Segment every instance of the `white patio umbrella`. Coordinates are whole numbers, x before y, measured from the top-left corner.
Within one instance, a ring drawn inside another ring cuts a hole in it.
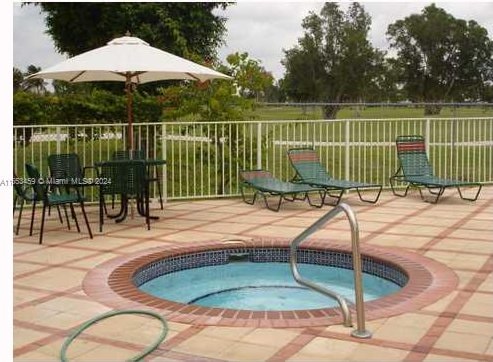
[[[196,80],[201,82],[212,79],[231,79],[231,77],[211,69],[153,47],[146,42],[136,37],[132,37],[127,34],[127,36],[113,39],[104,46],[81,54],[32,75],[28,78],[56,79],[71,82],[114,81],[124,81],[127,95],[128,139],[130,149],[133,149],[132,106],[132,83],[139,84],[162,80]]]

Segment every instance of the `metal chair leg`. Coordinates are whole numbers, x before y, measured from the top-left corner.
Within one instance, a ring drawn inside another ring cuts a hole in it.
[[[39,243],[40,245],[42,244],[43,236],[44,226],[45,220],[46,206],[47,208],[46,204],[43,204],[42,214],[42,218],[41,222],[40,231]]]
[[[323,207],[325,199],[327,193],[326,191],[322,194],[321,190],[320,192],[319,190],[319,195],[321,199],[321,203],[320,204],[316,204],[311,201],[308,191],[305,196],[308,201],[309,205],[314,207],[321,208]]]
[[[251,200],[251,201],[247,199],[245,194],[244,191],[244,186],[241,186],[240,189],[240,193],[241,191],[242,198],[244,202],[250,205],[253,205],[255,203],[257,195],[257,191],[254,192],[253,200]]]
[[[267,195],[266,197],[265,193],[261,192],[262,197],[263,195],[264,201],[264,202],[267,208],[272,211],[278,212],[280,209],[281,203],[282,205],[283,195],[281,194],[279,194],[279,200],[276,207],[275,205],[274,207],[270,205],[269,204],[267,200]]]
[[[74,206],[73,208],[73,203],[70,203],[71,214],[74,220],[76,227],[77,231],[80,233],[80,229],[76,214],[75,213]]]
[[[469,201],[476,201],[478,198],[482,188],[482,184],[478,184],[479,187],[477,192],[474,198],[468,198],[463,196],[461,190],[459,186],[457,187],[459,194],[461,198],[461,199]]]
[[[336,201],[335,203],[328,203],[324,201],[325,204],[333,206],[337,206],[340,202],[342,197],[345,190],[343,188],[338,195],[334,195],[330,194],[330,191],[332,190],[326,190],[326,196],[328,196],[337,200]],[[326,197],[325,198],[326,200]]]
[[[397,193],[397,191],[395,190],[393,181],[397,178],[396,177],[395,175],[389,178],[389,183],[391,187],[392,192],[395,196],[402,197],[406,197],[409,189],[410,188],[410,184],[407,185],[404,193],[402,194]]]
[[[99,232],[102,232],[103,225],[104,223],[103,211],[104,197],[100,191],[99,196]]]
[[[382,191],[383,186],[380,186],[379,190],[376,197],[372,200],[368,199],[364,199],[361,194],[359,188],[356,188],[358,195],[361,201],[373,204],[375,204],[378,200]]]
[[[446,187],[439,187],[439,191],[437,192],[432,192],[428,186],[425,186],[430,193],[435,196],[435,198],[431,200],[429,200],[426,198],[424,196],[422,192],[421,187],[418,186],[418,190],[420,194],[421,199],[426,202],[433,204],[439,203],[438,202],[439,198],[443,195],[444,192]]]
[[[146,219],[147,229],[150,230],[150,221],[149,198],[149,190],[147,185],[145,188],[144,194],[145,193],[144,197],[145,199],[145,211]]]
[[[16,227],[16,231],[15,234],[18,235],[20,227],[20,224],[22,216],[23,208],[24,204],[24,200],[25,199],[21,198],[20,205],[19,213]]]
[[[85,222],[89,233],[90,239],[94,239],[93,238],[92,230],[91,230],[87,215],[85,209],[83,201],[82,200],[79,202],[82,211]]]
[[[32,209],[31,220],[30,227],[30,231],[29,235],[32,236],[33,231],[33,227],[35,214],[36,204],[36,200],[33,201]]]
[[[65,215],[67,222],[68,231],[69,230],[71,230],[70,222],[69,219],[66,207],[66,205],[63,205],[63,207]]]
[[[61,223],[63,224],[63,220],[60,209],[59,205],[55,206],[57,207],[58,216]],[[49,205],[48,210],[48,216],[50,216],[51,205],[50,207]]]
[[[161,183],[159,177],[159,175],[156,175],[157,185],[159,197],[161,210],[164,210],[163,197],[162,199]]]

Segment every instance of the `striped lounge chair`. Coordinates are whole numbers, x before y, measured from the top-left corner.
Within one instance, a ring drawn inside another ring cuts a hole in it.
[[[433,175],[433,169],[427,157],[424,136],[416,135],[397,136],[396,143],[397,153],[400,165],[397,171],[389,180],[394,195],[405,198],[411,186],[418,188],[422,200],[432,203],[437,203],[446,188],[457,188],[461,199],[471,201],[476,201],[483,186],[479,183],[440,178]],[[478,187],[475,197],[471,198],[465,197],[462,192],[461,187],[473,186]],[[395,188],[395,181],[408,183],[403,193],[398,193]],[[421,190],[424,186],[434,197],[430,200],[425,198]]]
[[[335,206],[339,203],[343,195],[346,190],[355,189],[361,201],[375,204],[378,200],[382,190],[382,185],[357,182],[355,181],[334,179],[321,163],[317,154],[313,148],[296,148],[288,150],[288,157],[296,173],[294,180],[299,183],[306,184],[315,187],[321,187],[325,189],[329,197],[335,198]],[[366,199],[362,197],[361,190],[367,188],[377,188],[378,190],[376,197],[372,199]],[[330,191],[336,191],[336,194],[331,194]]]

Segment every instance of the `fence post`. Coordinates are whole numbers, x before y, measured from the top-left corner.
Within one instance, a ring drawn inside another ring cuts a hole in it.
[[[348,180],[350,179],[350,171],[349,167],[350,163],[350,125],[349,120],[346,120],[345,123],[345,179]]]
[[[163,121],[161,124],[162,129],[161,136],[161,145],[162,159],[166,161],[166,162],[162,167],[162,175],[161,173],[162,179],[161,179],[163,190],[162,189],[163,194],[163,202],[167,204],[167,166],[168,162],[167,157],[167,152],[166,125]]]
[[[457,177],[459,171],[455,169],[455,155],[458,151],[456,148],[457,128],[457,118],[455,118],[451,120],[452,124],[451,135],[451,139],[450,160],[450,169],[452,173],[451,176],[453,177]]]
[[[263,123],[259,122],[257,124],[257,169],[262,169],[262,124]]]
[[[425,144],[426,152],[429,156],[430,148],[430,125],[431,121],[428,117],[425,122]]]
[[[61,128],[62,127],[58,126],[56,128],[56,153],[59,154],[61,153]]]

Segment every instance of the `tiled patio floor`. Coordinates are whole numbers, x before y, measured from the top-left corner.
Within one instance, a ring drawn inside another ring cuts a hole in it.
[[[354,193],[344,199],[355,211],[359,222],[362,245],[398,248],[436,260],[453,269],[460,281],[455,290],[437,302],[420,309],[396,316],[368,321],[367,326],[373,333],[373,339],[358,340],[349,336],[350,329],[340,326],[272,329],[268,328],[204,326],[169,322],[170,330],[165,342],[145,360],[151,361],[196,360],[203,361],[266,361],[339,361],[343,360],[366,361],[493,361],[493,187],[485,187],[478,201],[473,203],[460,200],[456,192],[447,191],[443,200],[437,206],[421,202],[416,191],[403,200],[385,191],[377,205],[362,204]],[[119,225],[108,220],[103,235],[97,232],[98,209],[91,206],[89,215],[95,238],[90,240],[85,231],[85,225],[81,223],[82,233],[66,230],[53,212],[46,226],[43,246],[37,245],[38,233],[29,238],[28,231],[30,213],[26,211],[19,236],[14,237],[14,356],[16,361],[57,361],[62,343],[72,329],[86,320],[112,309],[87,296],[82,289],[82,281],[90,270],[111,259],[159,246],[170,246],[229,237],[280,237],[293,238],[331,208],[315,209],[302,202],[284,204],[279,213],[268,211],[260,203],[254,206],[246,205],[239,198],[188,202],[168,202],[163,210],[152,210],[161,217],[148,232],[141,217],[130,219]],[[158,323],[146,317],[134,316],[119,316],[99,323],[78,338],[69,349],[68,358],[75,361],[123,361],[138,353],[154,340],[160,332]],[[313,236],[340,243],[350,242],[347,223],[343,218],[335,220]]]

